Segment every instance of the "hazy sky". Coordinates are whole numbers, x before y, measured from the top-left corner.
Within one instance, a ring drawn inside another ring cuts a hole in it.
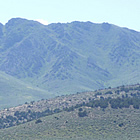
[[[122,27],[127,27],[135,30],[140,31],[140,0],[0,0],[0,22],[4,24],[10,19],[12,18],[19,17],[28,19],[32,20],[36,20],[38,19],[42,21],[46,21],[46,25],[48,23],[55,23],[60,22],[64,23],[74,21],[90,21],[96,23],[108,22]]]

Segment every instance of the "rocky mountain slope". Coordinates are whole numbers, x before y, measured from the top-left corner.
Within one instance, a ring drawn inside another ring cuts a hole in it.
[[[46,26],[41,24],[37,22],[19,18],[15,18],[10,20],[4,25],[0,24],[0,71],[1,71],[24,83],[30,85],[46,92],[43,97],[46,98],[53,96],[73,93],[81,91],[89,91],[97,89],[111,86],[113,87],[124,84],[134,84],[139,82],[140,76],[140,33],[126,28],[121,28],[117,26],[110,24],[106,23],[100,24],[96,24],[89,22],[75,22],[63,24],[59,23],[55,24],[51,24]],[[32,93],[30,100],[41,99],[40,92],[36,99]],[[0,95],[5,96],[4,91]],[[18,92],[15,87],[15,91],[18,95]],[[24,90],[20,91],[24,94],[25,92]],[[30,96],[30,92],[26,94]],[[9,87],[10,90],[10,84]]]
[[[49,100],[43,100],[36,102],[27,103],[20,106],[10,108],[0,111],[0,138],[3,139],[31,139],[29,140],[36,139],[62,140],[64,139],[75,140],[80,139],[84,140],[85,139],[91,139],[103,140],[101,139],[110,140],[125,140],[129,139],[134,140],[138,140],[140,136],[140,126],[139,128],[140,120],[140,85],[138,84],[136,85],[122,86],[115,88],[110,88],[96,91],[92,92],[87,92],[79,93],[71,95],[57,97]]]
[[[96,108],[98,107],[104,109],[108,107],[111,108],[115,109],[120,108],[129,108],[131,105],[131,108],[139,109],[140,107],[140,86],[139,84],[137,85],[126,86],[122,86],[115,88],[111,88],[100,90],[99,90],[92,92],[85,92],[69,95],[62,96],[53,98],[54,99],[43,99],[37,102],[33,101],[29,103],[26,102],[25,104],[18,106],[10,108],[5,109],[0,111],[0,129],[9,127],[24,123],[46,116],[66,111],[69,112],[81,107],[89,107]]]

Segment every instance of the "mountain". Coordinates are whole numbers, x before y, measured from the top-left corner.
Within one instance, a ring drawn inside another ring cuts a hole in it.
[[[134,84],[139,82],[140,76],[140,33],[126,28],[122,28],[108,23],[96,24],[89,22],[81,22],[75,21],[71,23],[62,23],[50,24],[46,26],[34,21],[18,18],[13,18],[6,23],[6,25],[0,25],[0,71],[12,77],[18,81],[30,85],[46,92],[43,97],[46,98],[54,96],[73,93],[83,91],[90,91],[101,88],[118,86],[124,84]],[[23,89],[23,95],[25,92]],[[27,94],[30,96],[30,93]],[[40,99],[40,96],[37,97]]]

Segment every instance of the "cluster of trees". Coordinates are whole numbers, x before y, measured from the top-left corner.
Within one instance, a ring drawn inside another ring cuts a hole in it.
[[[99,99],[101,100],[96,100],[90,101],[90,102],[86,104],[86,106],[94,108],[95,107],[107,108],[110,103],[111,108],[115,109],[120,108],[129,108],[131,104],[135,109],[139,109],[140,107],[140,98],[136,97],[126,97],[122,98],[118,97],[119,98],[114,98],[108,97],[110,98],[105,98],[105,100],[102,96],[102,98]]]
[[[80,117],[84,117],[88,115],[88,114],[84,109],[84,112],[81,108],[83,106],[91,107],[94,108],[99,107],[103,109],[107,108],[109,105],[110,103],[111,108],[115,109],[122,108],[129,108],[131,104],[135,109],[139,109],[140,107],[140,98],[138,97],[129,97],[127,96],[122,98],[118,97],[119,98],[115,98],[107,97],[109,98],[100,97],[100,99],[98,100],[91,100],[87,103],[85,105],[84,101],[82,104],[78,104],[75,106],[73,106],[69,108],[65,108],[64,111],[69,111],[67,112],[73,111],[77,108],[80,108],[78,113],[79,118]]]
[[[120,87],[120,91],[125,91],[126,93],[130,91],[136,90],[140,91],[140,85],[136,87],[125,87],[124,85]]]
[[[136,87],[124,87],[126,86],[117,87],[117,88],[114,92],[119,95],[120,93],[124,91],[126,93],[130,92],[131,91],[137,91],[135,90],[140,91],[140,85]],[[104,93],[106,95],[108,94],[112,94],[114,93],[110,90]],[[97,92],[95,95],[96,98],[98,95],[102,95],[103,93],[101,92]],[[111,87],[107,88],[110,89],[111,89]]]
[[[22,112],[16,111],[14,114],[14,116],[18,119],[16,120],[24,121],[25,120],[30,121],[41,117],[53,114],[55,110],[53,111],[49,109],[46,110],[42,112],[36,112],[29,110],[27,112],[23,111]]]
[[[139,109],[140,107],[140,98],[132,97],[134,98],[129,97],[127,98],[119,98],[110,100],[109,102],[111,105],[111,107],[115,109],[120,108],[129,108],[131,104],[132,105],[134,105],[132,106],[136,109]]]
[[[108,106],[108,100],[107,100],[102,97],[98,100],[93,100],[86,104],[87,107],[97,108],[95,107],[107,108]]]
[[[26,111],[28,112],[24,111],[21,112],[17,111],[14,113],[14,116],[9,115],[5,117],[1,117],[0,120],[0,129],[5,128],[6,128],[17,125],[23,123],[37,119],[38,120],[38,118],[42,117],[56,113],[58,113],[60,110],[59,109],[51,110],[48,109],[42,112],[35,112],[30,110]],[[38,123],[38,121],[36,122]]]
[[[0,129],[5,128],[16,125],[13,123],[18,121],[17,120],[15,117],[14,117],[10,115],[8,116],[5,117],[7,118],[1,117],[0,120]]]

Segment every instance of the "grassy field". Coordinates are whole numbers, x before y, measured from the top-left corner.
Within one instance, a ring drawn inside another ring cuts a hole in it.
[[[88,116],[84,117],[79,117],[78,114],[78,109],[74,111],[70,112],[63,112],[45,117],[39,119],[43,122],[35,124],[36,120],[24,124],[9,128],[0,130],[0,139],[3,140],[36,140],[139,140],[140,136],[140,110],[138,109],[131,109],[133,108],[125,109],[110,109],[108,108],[104,110],[99,108],[89,108],[85,107],[82,109],[88,111]]]

